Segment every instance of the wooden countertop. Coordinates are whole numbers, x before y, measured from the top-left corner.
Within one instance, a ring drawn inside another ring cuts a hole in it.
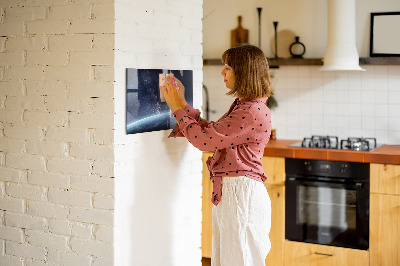
[[[347,161],[358,162],[392,164],[400,164],[400,145],[383,145],[369,152],[363,151],[341,150],[311,148],[291,147],[289,145],[302,141],[300,140],[270,140],[264,151],[264,156],[271,156],[291,158],[311,159],[322,160]]]

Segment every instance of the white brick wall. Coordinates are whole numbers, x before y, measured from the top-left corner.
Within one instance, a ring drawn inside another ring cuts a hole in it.
[[[0,5],[0,102],[0,265],[112,265],[113,253],[114,173],[113,167],[114,157],[113,119],[114,107],[114,0],[1,0]]]
[[[140,0],[116,0],[115,81],[115,163],[114,167],[115,183],[115,233],[114,237],[115,249],[114,265],[136,265],[201,265],[201,187],[202,175],[201,152],[192,147],[185,139],[167,139],[170,130],[130,135],[125,135],[125,93],[125,68],[149,68],[186,69],[193,70],[194,88],[194,105],[197,109],[201,106],[202,70],[202,0],[158,0],[154,1]]]
[[[148,264],[151,256],[150,265],[201,265],[200,243],[201,203],[201,153],[192,147],[184,139],[167,139],[168,131],[125,136],[125,67],[148,68],[193,69],[195,107],[201,107],[202,59],[202,0],[183,1],[159,0],[154,2],[119,0],[1,0],[0,5],[0,138],[0,265],[114,265]],[[119,181],[114,194],[114,176]],[[114,244],[117,248],[118,255],[114,256]],[[189,215],[187,205],[191,206]],[[114,226],[117,233],[114,238]]]

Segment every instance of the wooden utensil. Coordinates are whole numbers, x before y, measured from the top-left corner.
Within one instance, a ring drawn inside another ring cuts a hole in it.
[[[236,29],[232,30],[231,31],[231,48],[235,47],[239,44],[248,43],[248,39],[249,31],[241,26],[242,18],[241,16],[238,16],[238,26]]]

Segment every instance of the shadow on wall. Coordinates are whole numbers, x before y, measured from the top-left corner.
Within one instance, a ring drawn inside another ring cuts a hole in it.
[[[180,206],[176,204],[182,191],[182,187],[178,185],[180,180],[184,175],[185,168],[182,164],[189,144],[185,138],[169,139],[167,137],[171,131],[164,131],[164,137],[158,143],[159,147],[152,146],[141,154],[140,164],[137,160],[129,163],[135,164],[134,177],[134,194],[132,207],[130,208],[128,229],[130,227],[130,240],[132,244],[132,249],[129,254],[131,265],[174,265],[173,261],[177,259],[176,255],[176,240],[176,235],[175,230],[180,230],[175,221],[178,218],[173,215],[178,213]]]

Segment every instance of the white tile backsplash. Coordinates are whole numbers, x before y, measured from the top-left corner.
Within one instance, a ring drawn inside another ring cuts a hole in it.
[[[278,104],[278,108],[272,110],[272,119],[273,127],[277,129],[277,137],[283,139],[299,139],[312,135],[337,135],[340,139],[350,137],[376,137],[378,142],[384,144],[400,144],[400,66],[382,65],[362,65],[367,71],[342,71],[334,72],[320,71],[318,66],[282,66],[278,69],[272,69],[273,79],[273,87]],[[227,92],[219,76],[219,70],[215,73],[205,70],[214,67],[204,67],[204,83],[214,91],[210,94],[218,94],[219,90]],[[216,106],[229,106],[233,99],[225,96],[219,97],[216,102],[211,95],[210,106],[212,110]],[[212,116],[217,120],[223,113],[222,109]]]

